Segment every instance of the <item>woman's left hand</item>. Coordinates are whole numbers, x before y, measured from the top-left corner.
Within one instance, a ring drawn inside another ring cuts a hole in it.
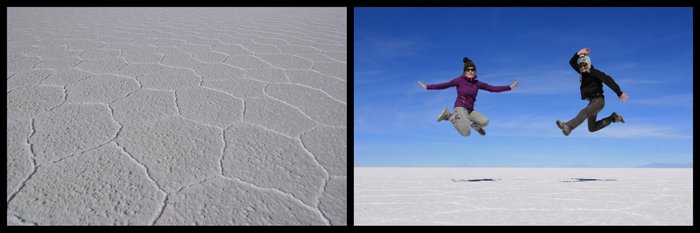
[[[518,86],[519,80],[516,81],[512,84],[510,86],[511,90]]]

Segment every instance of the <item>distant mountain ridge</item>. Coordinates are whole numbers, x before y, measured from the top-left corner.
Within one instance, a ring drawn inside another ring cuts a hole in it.
[[[638,167],[641,168],[693,168],[693,164],[691,163],[682,164],[672,163],[652,163],[641,166]]]

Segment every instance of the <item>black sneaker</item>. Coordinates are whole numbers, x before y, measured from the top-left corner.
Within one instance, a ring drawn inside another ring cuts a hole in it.
[[[611,116],[614,123],[615,122],[620,122],[625,123],[623,117],[617,113],[615,112],[613,112]]]
[[[566,136],[568,136],[569,135],[571,131],[569,126],[564,123],[557,120],[556,123],[559,128],[562,129],[563,134]]]

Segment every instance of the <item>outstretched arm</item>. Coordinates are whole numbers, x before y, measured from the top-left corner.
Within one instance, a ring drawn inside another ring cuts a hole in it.
[[[622,92],[619,86],[613,79],[613,78],[601,71],[599,71],[599,75],[592,76],[600,80],[604,83],[612,90],[616,93],[619,99],[623,101],[627,101],[628,97],[625,93]]]
[[[508,85],[502,86],[492,86],[486,83],[480,82],[478,83],[478,87],[481,89],[491,92],[499,92],[508,91],[515,87],[519,81],[517,81],[515,82],[509,86]]]
[[[456,80],[451,80],[451,81],[443,83],[433,84],[426,85],[419,81],[418,84],[420,85],[427,90],[440,89],[445,89],[457,85],[455,81]]]

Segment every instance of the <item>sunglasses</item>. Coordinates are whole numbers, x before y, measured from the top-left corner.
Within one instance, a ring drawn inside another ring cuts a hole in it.
[[[474,71],[475,73],[476,69],[474,68],[468,68],[464,70],[467,71]]]
[[[580,63],[579,66],[581,67],[585,67],[589,64],[585,63]]]

